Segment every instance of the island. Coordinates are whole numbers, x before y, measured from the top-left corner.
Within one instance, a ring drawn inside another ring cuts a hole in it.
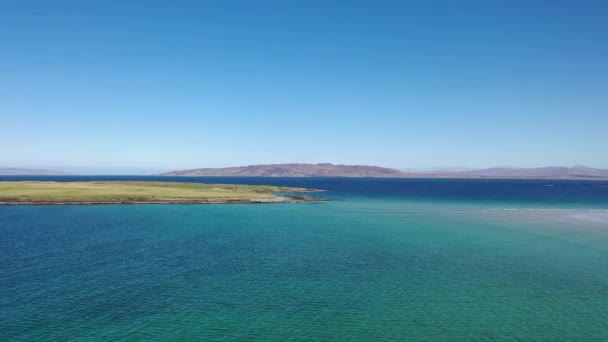
[[[232,204],[277,203],[309,202],[322,200],[321,199],[301,194],[320,190],[278,186],[229,184],[211,184],[176,182],[131,181],[90,181],[68,182],[42,181],[0,181],[0,205],[70,205],[77,204],[81,205],[94,204]]]
[[[235,176],[240,177],[367,177],[400,178],[408,175],[398,170],[384,167],[363,165],[348,165],[325,163],[314,164],[300,163],[289,163],[287,164],[264,164],[233,167],[217,168],[204,168],[173,171],[161,174],[161,176],[218,176],[231,177]]]

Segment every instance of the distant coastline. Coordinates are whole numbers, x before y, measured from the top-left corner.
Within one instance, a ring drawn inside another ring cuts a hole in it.
[[[53,170],[35,169],[14,168],[0,168],[0,175],[5,176],[43,176],[54,175],[58,176],[63,175],[68,175],[70,174],[60,171]]]
[[[578,165],[573,167],[508,168],[493,168],[464,171],[414,172],[406,172],[395,169],[377,166],[357,165],[348,165],[325,163],[317,164],[291,163],[289,164],[265,164],[236,167],[216,168],[205,168],[173,171],[160,174],[162,176],[241,177],[360,177],[393,178],[428,178],[483,179],[544,179],[549,180],[553,179],[592,180],[608,180],[608,170],[592,168]]]
[[[608,169],[593,168],[579,165],[571,167],[553,167],[519,168],[500,167],[472,170],[450,170],[419,172],[411,171],[405,171],[378,166],[362,165],[349,165],[325,163],[315,164],[295,163],[287,164],[265,164],[218,168],[203,168],[172,171],[154,175],[158,176],[164,176],[217,177],[338,177],[373,178],[409,178],[432,179],[524,179],[555,180],[608,180]],[[71,176],[76,174],[53,170],[39,170],[16,168],[0,168],[0,176]]]

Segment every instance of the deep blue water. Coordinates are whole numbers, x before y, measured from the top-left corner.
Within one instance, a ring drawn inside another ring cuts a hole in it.
[[[302,186],[329,190],[322,195],[336,200],[330,202],[256,205],[127,205],[73,206],[0,206],[0,341],[251,341],[464,341],[529,340],[608,341],[608,182],[584,181],[451,180],[314,178],[178,178],[156,177],[69,177],[34,177],[41,180],[105,180],[128,179]],[[0,180],[28,179],[33,177],[4,177]]]

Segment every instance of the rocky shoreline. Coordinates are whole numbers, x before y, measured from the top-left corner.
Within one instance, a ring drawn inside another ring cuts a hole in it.
[[[170,199],[148,200],[139,200],[85,201],[51,201],[7,200],[0,200],[0,205],[118,205],[141,204],[262,204],[285,203],[292,203],[315,202],[328,201],[328,199],[298,195],[291,196],[277,196],[273,198],[247,199],[224,199],[220,198],[202,199]]]

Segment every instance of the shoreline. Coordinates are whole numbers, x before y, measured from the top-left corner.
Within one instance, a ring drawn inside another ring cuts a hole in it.
[[[63,206],[70,205],[127,205],[150,204],[236,204],[269,204],[292,203],[304,203],[329,201],[328,199],[306,196],[295,196],[278,196],[271,198],[243,199],[223,199],[219,198],[203,199],[176,199],[154,200],[130,200],[96,201],[86,201],[88,200],[77,201],[0,201],[0,206],[17,206],[22,205],[27,206],[46,205],[59,205]]]

